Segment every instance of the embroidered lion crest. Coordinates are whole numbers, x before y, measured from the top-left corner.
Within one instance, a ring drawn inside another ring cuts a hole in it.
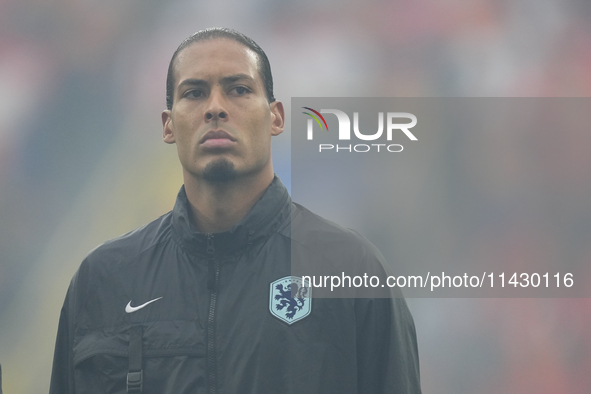
[[[269,308],[271,313],[276,317],[290,325],[304,318],[310,314],[312,301],[311,294],[312,288],[302,286],[302,279],[294,276],[287,276],[271,283],[270,290],[270,303]]]

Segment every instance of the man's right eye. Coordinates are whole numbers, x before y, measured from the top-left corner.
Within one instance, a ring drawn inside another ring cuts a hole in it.
[[[199,90],[195,89],[194,89],[187,91],[183,96],[183,97],[190,98],[199,98],[203,96],[203,92]]]

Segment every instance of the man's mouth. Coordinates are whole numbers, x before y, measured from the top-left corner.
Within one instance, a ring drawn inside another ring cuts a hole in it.
[[[230,134],[223,130],[211,130],[204,135],[200,142],[203,147],[210,148],[225,148],[234,145],[236,141]]]

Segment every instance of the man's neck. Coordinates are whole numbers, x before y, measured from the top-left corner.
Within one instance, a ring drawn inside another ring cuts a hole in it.
[[[196,179],[188,174],[184,174],[185,189],[190,205],[191,219],[199,231],[205,233],[216,233],[226,231],[230,229],[245,216],[262,195],[272,181],[274,176],[272,169],[270,173],[253,177],[241,177],[231,181],[223,182],[209,182],[202,179]]]

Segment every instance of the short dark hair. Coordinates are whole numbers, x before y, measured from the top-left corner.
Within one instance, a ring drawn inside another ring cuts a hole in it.
[[[265,88],[267,98],[269,103],[276,101],[273,94],[273,82],[270,64],[268,59],[262,48],[251,39],[240,32],[227,28],[221,28],[209,28],[196,32],[184,40],[179,46],[174,53],[169,64],[167,76],[166,89],[166,104],[168,109],[171,110],[173,105],[174,87],[175,83],[174,78],[174,63],[179,53],[193,43],[209,39],[224,38],[230,39],[242,44],[257,54],[258,60],[258,70]]]

